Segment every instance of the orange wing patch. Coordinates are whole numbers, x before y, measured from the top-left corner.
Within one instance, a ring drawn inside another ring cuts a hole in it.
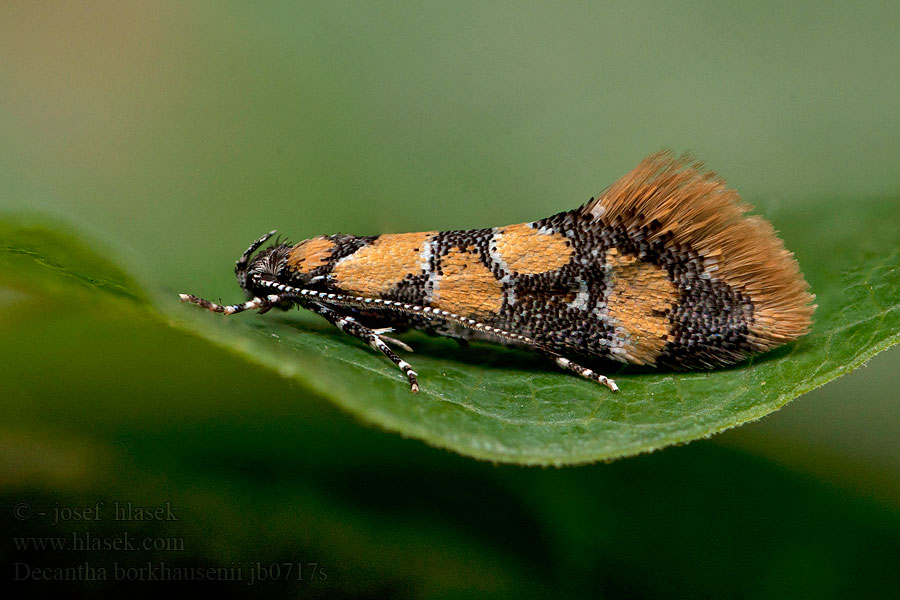
[[[464,249],[454,248],[446,255],[441,258],[441,268],[442,274],[435,284],[431,305],[454,313],[471,317],[483,317],[497,314],[503,306],[503,285],[480,260],[478,251],[473,246]]]
[[[422,257],[425,244],[437,233],[432,231],[400,234],[389,234],[380,236],[371,243],[362,247],[353,254],[343,259],[336,264],[331,273],[335,284],[340,288],[362,296],[381,297],[408,275],[417,275],[423,272],[427,266]]]
[[[569,240],[561,234],[552,231],[544,233],[526,223],[502,227],[495,236],[497,251],[509,269],[523,275],[531,275],[556,270],[568,263],[574,250]]]
[[[303,241],[294,246],[289,254],[287,264],[297,272],[305,274],[320,266],[327,264],[333,250],[335,246],[334,242],[323,236],[321,236]]]
[[[623,329],[626,336],[623,348],[630,362],[638,364],[653,364],[667,342],[670,327],[668,313],[678,302],[678,290],[664,269],[655,265],[643,262],[630,255],[621,255],[614,247],[606,253],[606,262],[611,268],[611,280],[612,290],[607,301],[608,314]]]

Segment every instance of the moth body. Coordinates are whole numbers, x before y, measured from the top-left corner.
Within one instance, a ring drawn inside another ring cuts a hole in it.
[[[808,331],[814,306],[799,268],[767,222],[759,217],[746,217],[737,193],[697,165],[661,152],[644,160],[637,168],[584,206],[532,222],[482,229],[359,236],[340,234],[311,238],[294,245],[275,244],[254,254],[273,232],[256,241],[236,263],[236,274],[250,301],[225,307],[187,294],[181,298],[214,311],[228,313],[297,305],[315,312],[388,356],[407,376],[414,391],[418,390],[417,373],[385,344],[384,332],[412,328],[461,340],[483,339],[527,347],[551,357],[559,366],[617,390],[615,383],[577,361],[607,358],[625,363],[683,368],[711,368],[731,364],[795,339]]]

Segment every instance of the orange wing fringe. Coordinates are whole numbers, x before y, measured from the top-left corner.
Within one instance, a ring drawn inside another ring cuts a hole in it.
[[[620,223],[633,232],[644,230],[649,241],[669,234],[668,244],[680,245],[697,253],[703,261],[708,273],[749,296],[754,308],[754,319],[749,338],[759,352],[774,348],[808,333],[815,306],[807,284],[792,253],[787,250],[769,222],[759,216],[744,216],[752,207],[742,201],[738,193],[701,164],[687,156],[675,158],[670,151],[662,151],[646,158],[633,170],[621,178],[604,193],[583,207],[583,211],[603,223]]]

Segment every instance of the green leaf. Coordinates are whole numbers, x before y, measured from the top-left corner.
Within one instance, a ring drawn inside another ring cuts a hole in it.
[[[818,308],[813,333],[798,342],[726,370],[681,373],[609,366],[622,391],[617,393],[557,370],[555,366],[529,353],[480,343],[465,351],[450,341],[413,334],[405,338],[417,351],[407,358],[418,371],[423,391],[413,396],[397,368],[362,344],[307,314],[244,314],[227,318],[178,303],[176,292],[204,294],[204,290],[147,291],[112,260],[90,250],[81,240],[50,228],[8,220],[0,226],[3,240],[0,271],[7,286],[63,304],[79,303],[131,315],[136,307],[162,327],[178,327],[226,348],[329,399],[363,421],[479,459],[523,464],[560,465],[614,459],[696,439],[763,417],[798,396],[849,371],[900,340],[900,228],[894,202],[857,202],[851,220],[841,209],[848,204],[822,202],[812,214],[778,214],[777,225],[795,224],[782,235],[798,258],[817,297]]]

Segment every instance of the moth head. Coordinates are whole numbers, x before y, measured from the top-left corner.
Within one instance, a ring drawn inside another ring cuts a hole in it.
[[[236,268],[236,275],[241,286],[249,297],[266,295],[272,293],[271,289],[260,285],[260,281],[275,282],[283,282],[289,253],[291,247],[286,244],[276,244],[261,250],[250,260],[244,269],[240,271]]]
[[[287,244],[278,242],[254,254],[275,232],[274,230],[255,241],[241,256],[235,263],[235,273],[239,284],[249,298],[271,294],[271,290],[260,282],[278,282],[286,269],[291,246]]]

